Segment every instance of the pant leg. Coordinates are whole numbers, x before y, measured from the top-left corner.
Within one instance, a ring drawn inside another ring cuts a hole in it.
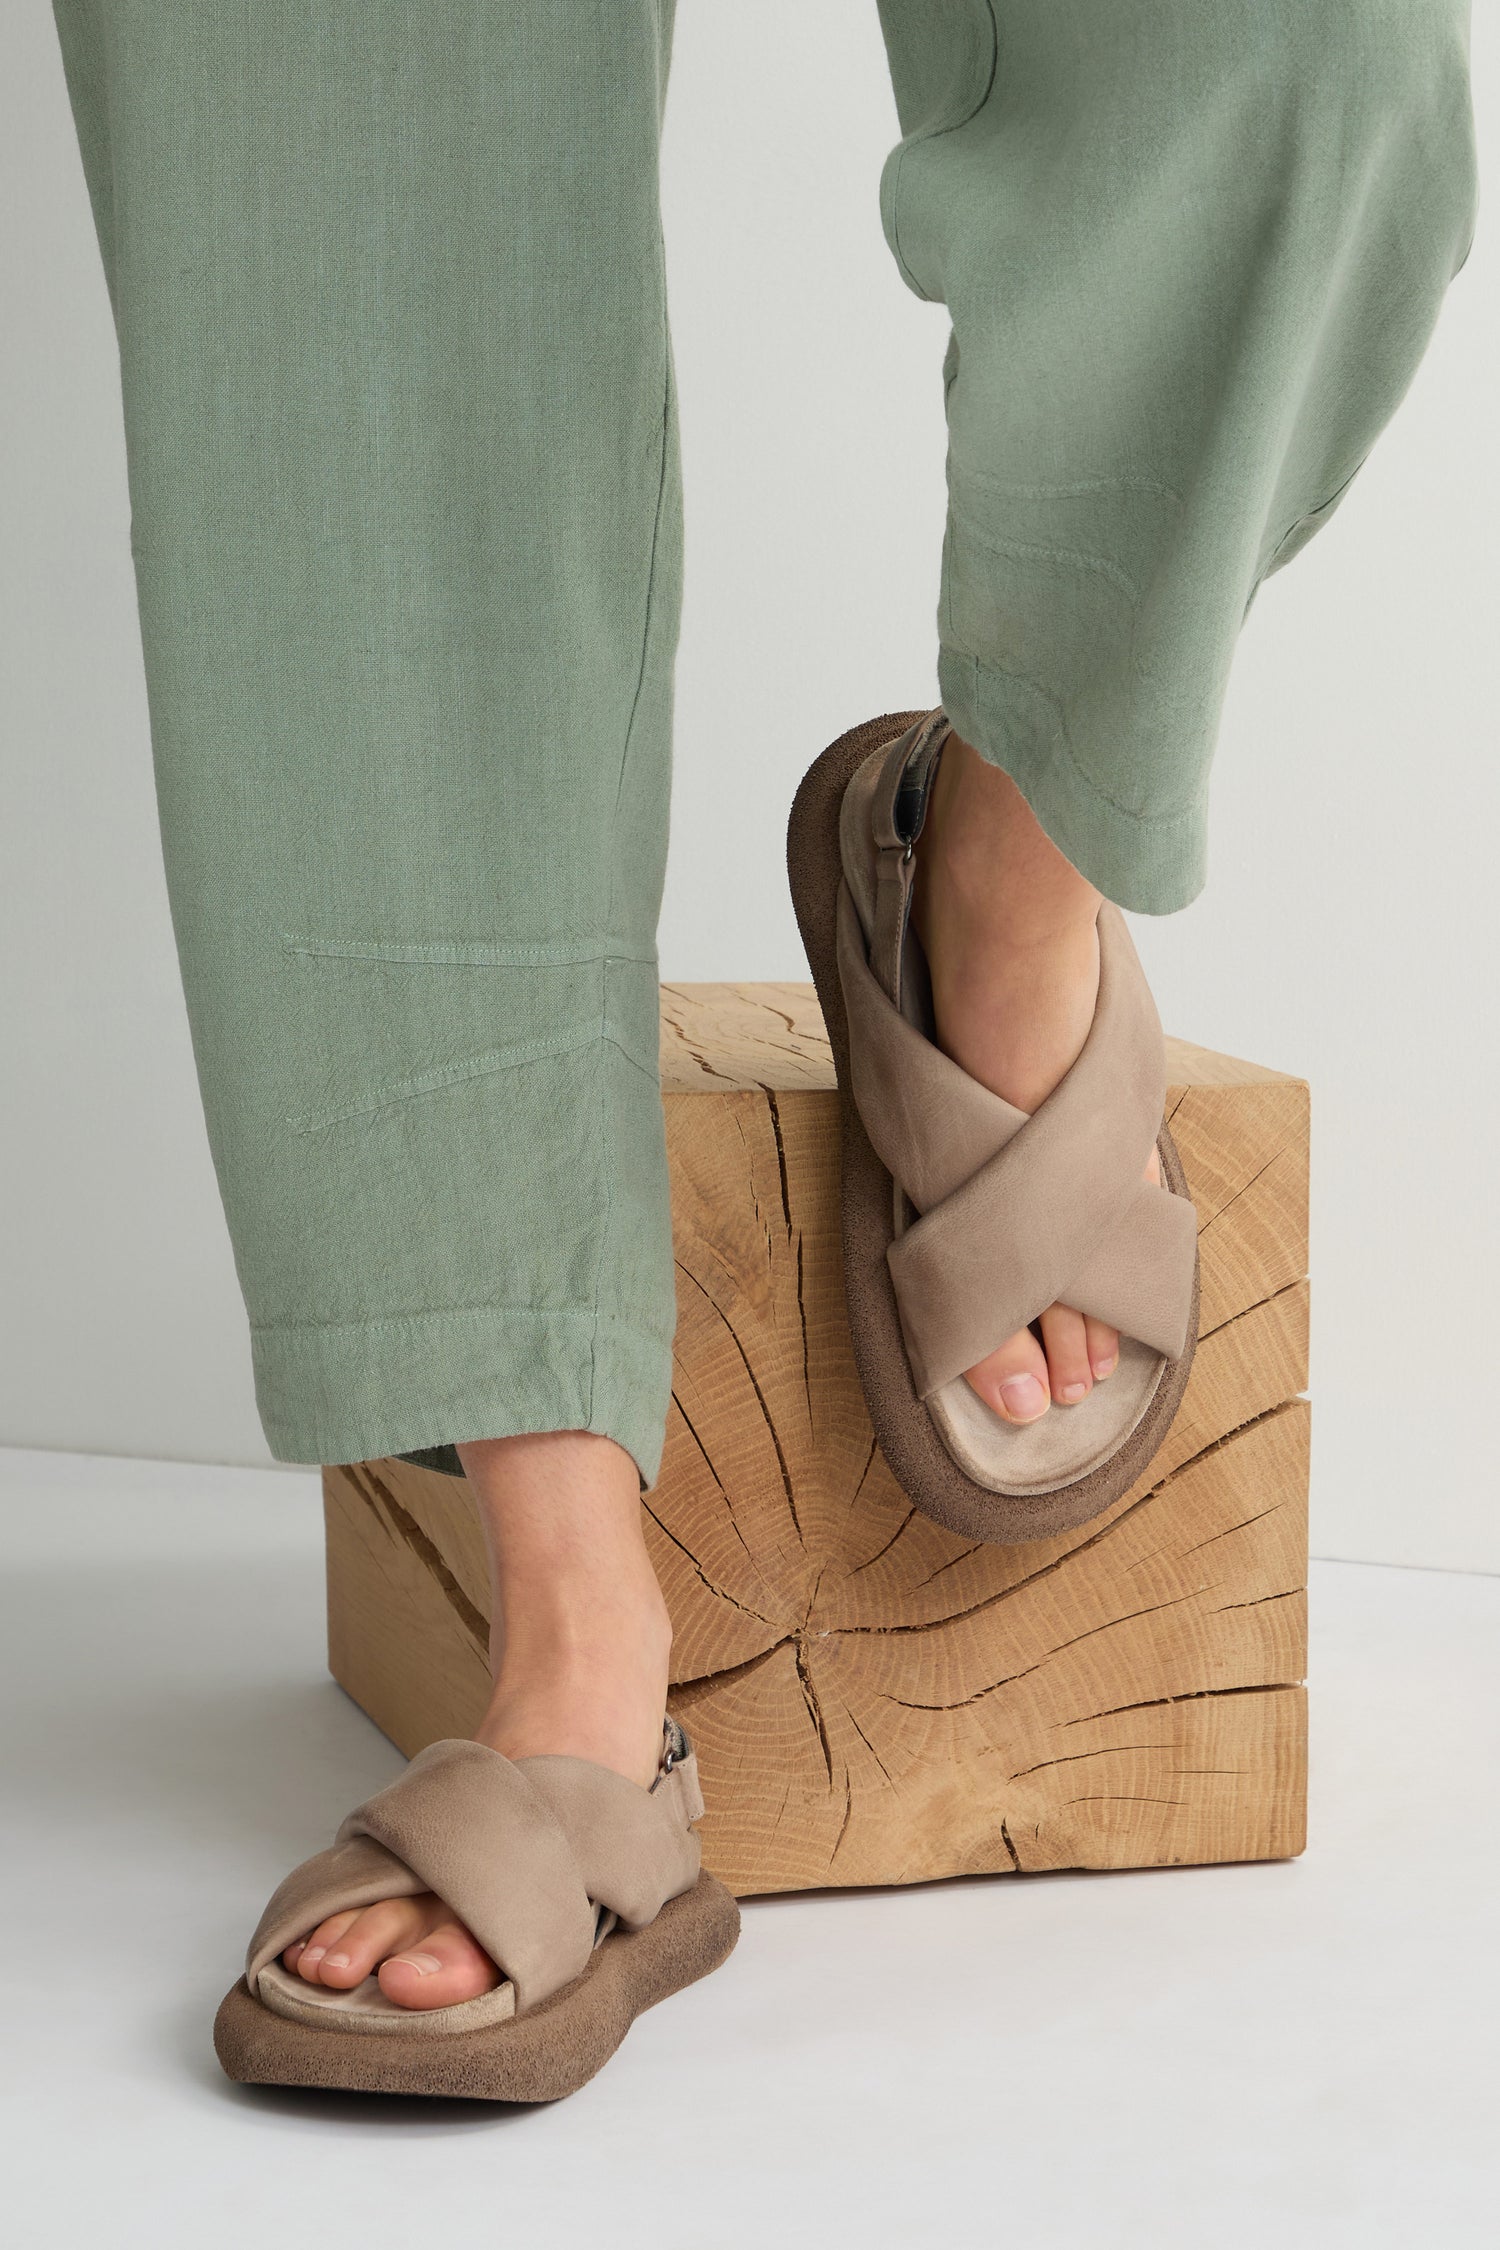
[[[256,0],[57,0],[58,23],[118,326],[141,614],[167,875],[209,1132],[250,1320],[259,1408],[278,1457],[334,1461],[522,1431],[583,1427],[612,1435],[654,1476],[668,1397],[674,1302],[657,1050],[656,922],[664,860],[681,517],[657,197],[657,151],[671,0]]]
[[[942,699],[959,732],[1015,777],[1062,850],[1111,898],[1144,912],[1181,908],[1203,883],[1208,770],[1231,653],[1255,588],[1326,520],[1408,385],[1473,228],[1474,174],[1464,0],[880,0],[904,135],[881,184],[886,233],[906,279],[919,295],[946,302],[954,325],[947,366],[951,501],[940,605]]]

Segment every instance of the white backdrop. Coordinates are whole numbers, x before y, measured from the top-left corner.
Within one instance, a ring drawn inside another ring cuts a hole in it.
[[[1499,248],[1487,222],[1412,394],[1336,519],[1257,603],[1233,684],[1217,768],[1210,891],[1185,915],[1135,926],[1169,1030],[1309,1076],[1314,1085],[1315,1547],[1322,1554],[1500,1571],[1492,1417],[1497,1236],[1494,856],[1499,835],[1500,569],[1495,540]],[[0,35],[0,417],[0,662],[3,666],[3,1173],[0,1442],[246,1463],[267,1459],[252,1405],[246,1332],[197,1105],[157,844],[134,608],[113,339],[46,0],[11,0]],[[805,976],[780,864],[785,805],[808,758],[856,718],[933,699],[935,572],[942,517],[941,314],[901,286],[880,234],[875,182],[895,127],[872,0],[682,0],[666,159],[667,224],[688,478],[689,586],[679,680],[678,764],[662,968],[673,979]],[[1500,144],[1500,31],[1495,0],[1478,0],[1475,42],[1483,155]]]

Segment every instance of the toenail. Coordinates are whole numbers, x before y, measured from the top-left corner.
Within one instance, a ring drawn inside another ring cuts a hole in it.
[[[1028,1421],[1039,1417],[1048,1404],[1047,1395],[1042,1386],[1033,1375],[1022,1373],[1007,1378],[1000,1383],[1000,1395],[1011,1418],[1018,1421]]]
[[[1080,1381],[1064,1387],[1060,1395],[1062,1401],[1066,1403],[1076,1403],[1087,1395],[1088,1386]]]
[[[440,1971],[444,1964],[436,1957],[423,1954],[404,1954],[392,1957],[393,1965],[402,1965],[411,1966],[421,1975],[426,1976]]]
[[[345,1953],[327,1955],[325,1966],[336,1969],[346,1969],[350,1964],[350,1957]]]
[[[1118,1354],[1094,1364],[1093,1372],[1096,1378],[1101,1380],[1107,1378],[1114,1370],[1118,1362]]]
[[[299,1957],[300,1961],[307,1962],[318,1962],[324,1957],[325,1948],[308,1946],[303,1949]]]

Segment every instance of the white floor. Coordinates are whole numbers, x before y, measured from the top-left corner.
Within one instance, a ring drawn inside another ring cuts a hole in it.
[[[647,2016],[594,2084],[550,2110],[500,2110],[239,2090],[219,2075],[208,2026],[265,1894],[399,1759],[323,1671],[319,1510],[313,1477],[0,1452],[5,1741],[4,2230],[11,2245],[298,2250],[493,2243],[549,2250],[748,2250],[754,2245],[942,2245],[944,2250],[1249,2250],[1462,2250],[1500,2240],[1496,1916],[1500,1580],[1329,1563],[1315,1571],[1313,1846],[1294,1865],[989,1881],[765,1902],[748,1908],[740,1949],[719,1975]]]

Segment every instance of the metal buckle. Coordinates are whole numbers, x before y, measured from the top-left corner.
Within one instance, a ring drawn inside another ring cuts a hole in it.
[[[678,1723],[668,1717],[663,1722],[664,1748],[657,1774],[647,1793],[652,1793],[661,1782],[687,1754],[686,1739]]]

